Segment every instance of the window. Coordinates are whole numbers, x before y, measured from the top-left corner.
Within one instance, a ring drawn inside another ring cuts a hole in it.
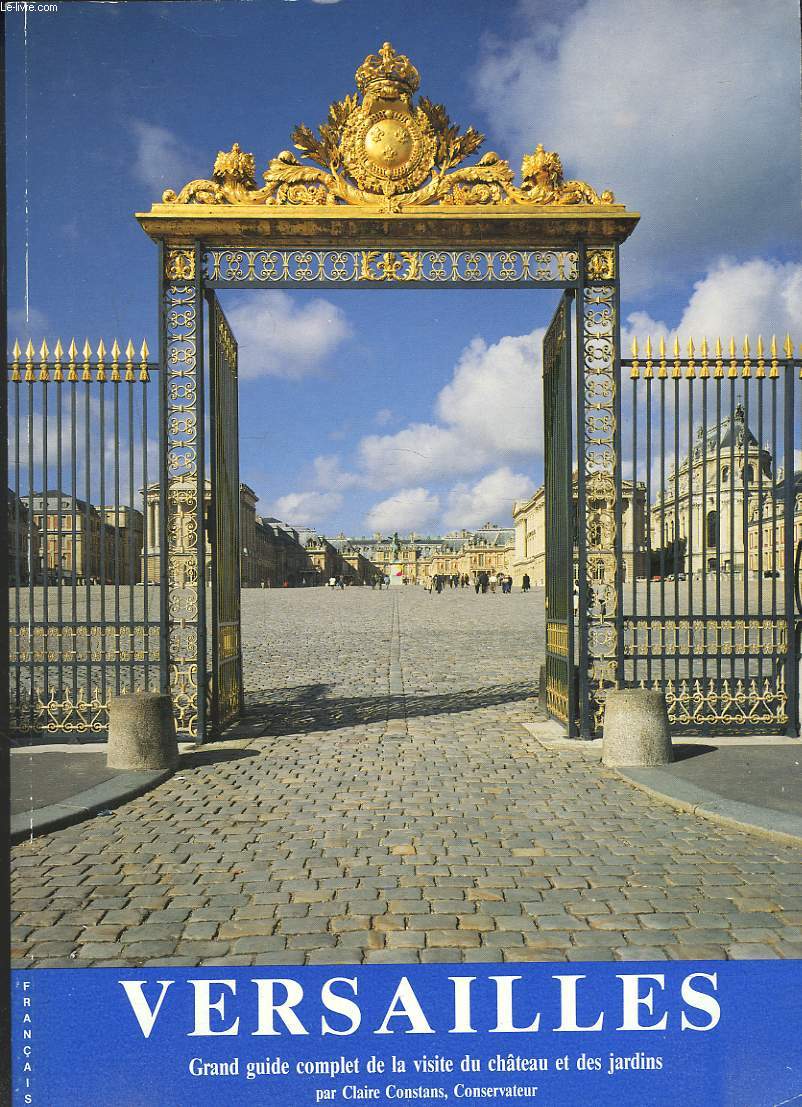
[[[719,539],[719,528],[718,513],[714,510],[707,512],[706,523],[706,546],[713,547],[717,546]]]

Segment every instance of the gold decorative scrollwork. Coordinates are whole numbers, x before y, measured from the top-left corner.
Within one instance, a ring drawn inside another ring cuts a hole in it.
[[[627,657],[673,658],[677,656],[696,657],[745,657],[750,656],[777,657],[787,653],[787,623],[782,617],[760,616],[736,618],[727,618],[722,616],[714,621],[704,619],[680,618],[670,621],[664,617],[659,619],[625,619],[624,624],[624,652]]]
[[[165,277],[169,280],[193,280],[195,275],[195,259],[193,251],[184,249],[170,248],[165,251]]]
[[[148,662],[157,663],[160,655],[159,624],[132,626],[107,624],[79,625],[51,623],[47,625],[13,626],[9,629],[9,659],[16,664],[35,662],[63,663]]]
[[[386,251],[382,253],[378,251],[363,251],[360,272],[360,279],[368,281],[410,281],[420,279],[421,270],[419,256],[413,251]]]
[[[606,689],[616,681],[616,642],[615,623],[620,587],[616,571],[616,525],[615,378],[615,345],[616,341],[615,294],[613,285],[591,285],[585,289],[583,312],[583,344],[585,421],[583,441],[586,497],[585,530],[586,572],[588,599],[588,658],[592,715],[597,731],[602,726]]]
[[[527,206],[614,205],[612,192],[598,193],[584,181],[565,179],[560,155],[539,145],[521,161],[521,184],[516,188],[510,164],[491,150],[474,165],[464,166],[463,162],[480,148],[485,138],[471,126],[463,131],[451,121],[444,107],[424,97],[412,102],[421,81],[411,61],[385,42],[377,53],[367,57],[355,74],[358,91],[330,105],[327,119],[316,132],[302,123],[291,133],[294,146],[308,161],[302,163],[292,151],[284,150],[269,162],[262,187],[257,186],[254,157],[235,143],[230,151],[219,151],[210,180],[192,180],[178,192],[166,190],[163,203],[295,206],[357,205],[391,213],[413,206]]]
[[[772,728],[774,733],[782,732],[788,720],[787,697],[783,672],[775,679],[733,679],[715,680],[683,679],[679,681],[652,682],[651,687],[664,691],[670,724],[677,727],[737,727]]]
[[[337,284],[374,282],[405,283],[417,281],[424,284],[532,284],[576,281],[578,274],[578,255],[576,251],[543,248],[535,250],[455,250],[284,250],[225,248],[214,248],[206,251],[202,262],[205,280],[218,285],[291,285],[304,283]]]
[[[194,254],[190,254],[191,267],[173,268],[164,288],[164,317],[166,357],[167,505],[166,527],[167,555],[169,678],[178,734],[190,738],[198,737],[198,585],[204,562],[203,537],[198,521],[202,507],[198,502],[197,480],[198,476],[197,338],[199,308],[194,284],[188,282],[195,273]]]
[[[598,280],[612,280],[615,275],[615,250],[606,247],[589,249],[586,255],[586,278],[591,281]]]

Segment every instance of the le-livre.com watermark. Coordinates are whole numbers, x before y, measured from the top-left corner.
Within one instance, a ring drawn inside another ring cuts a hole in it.
[[[4,2],[0,3],[0,14],[12,13],[27,14],[54,13],[58,11],[58,3],[43,3],[25,2],[25,0],[11,0],[11,2]]]

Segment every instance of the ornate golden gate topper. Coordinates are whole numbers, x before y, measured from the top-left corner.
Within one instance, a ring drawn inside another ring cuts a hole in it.
[[[523,157],[518,187],[509,163],[494,152],[487,152],[474,166],[461,164],[481,147],[485,137],[471,126],[461,133],[442,106],[422,96],[413,105],[413,97],[420,84],[419,73],[410,60],[385,42],[377,53],[367,57],[355,73],[358,92],[330,105],[327,121],[314,132],[307,125],[298,125],[291,135],[296,149],[312,164],[306,164],[288,149],[276,155],[263,174],[265,187],[258,187],[254,156],[235,143],[230,151],[218,153],[211,180],[192,180],[179,191],[165,190],[163,203],[285,206],[355,205],[393,214],[408,208],[436,205],[456,206],[479,205],[495,207],[589,205],[619,208],[610,190],[599,194],[584,181],[565,180],[560,156],[538,144],[533,154]]]

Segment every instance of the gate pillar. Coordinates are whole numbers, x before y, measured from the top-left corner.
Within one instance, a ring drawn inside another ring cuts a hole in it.
[[[205,555],[205,492],[202,303],[200,295],[200,245],[174,245],[168,242],[160,248],[160,333],[162,374],[161,509],[161,571],[165,580],[162,625],[168,662],[166,690],[172,695],[179,741],[204,740],[206,728]]]
[[[623,631],[621,615],[621,485],[619,435],[620,413],[620,358],[619,263],[617,246],[591,247],[580,247],[580,284],[577,297],[577,399],[578,487],[577,491],[580,733],[583,738],[598,737],[602,729],[606,691],[617,684],[623,671]]]

